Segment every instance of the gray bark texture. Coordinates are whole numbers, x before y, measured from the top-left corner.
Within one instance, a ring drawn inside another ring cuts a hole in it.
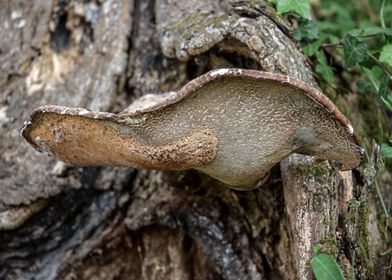
[[[368,196],[369,184],[360,171],[339,172],[327,162],[293,154],[272,170],[268,181],[258,188],[247,192],[233,191],[223,184],[195,171],[170,172],[101,167],[79,168],[67,165],[34,150],[19,134],[24,122],[36,107],[48,104],[79,107],[102,111],[120,112],[139,97],[151,93],[159,94],[177,90],[188,81],[210,70],[225,67],[251,68],[290,75],[317,87],[311,68],[292,39],[290,25],[262,1],[214,0],[87,0],[46,0],[32,1],[2,0],[0,12],[0,279],[312,279],[310,264],[314,244],[321,244],[321,251],[336,257],[346,276],[353,275],[358,279],[373,278],[377,269],[380,279],[387,278],[388,271],[379,267],[377,251],[384,249],[376,223],[376,209]]]

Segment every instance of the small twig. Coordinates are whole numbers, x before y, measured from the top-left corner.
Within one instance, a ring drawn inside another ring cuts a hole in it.
[[[343,44],[339,43],[324,43],[320,45],[322,46],[320,47],[325,48],[343,48]]]

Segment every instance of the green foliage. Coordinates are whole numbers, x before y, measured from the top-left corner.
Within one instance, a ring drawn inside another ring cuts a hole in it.
[[[311,63],[323,90],[330,93],[334,96],[347,93],[359,95],[356,99],[359,110],[358,115],[362,116],[364,124],[361,133],[365,138],[367,132],[381,144],[380,156],[387,169],[392,167],[392,108],[392,0],[320,0],[309,1],[289,0],[271,0],[276,6],[279,13],[287,13],[290,20],[298,26],[293,33],[293,39],[296,40]],[[320,247],[316,243],[315,250],[311,263],[315,276],[318,280],[323,279],[344,279],[339,266],[329,252],[319,253]],[[390,235],[391,219],[376,180],[374,184],[385,216],[384,236]],[[359,244],[359,258],[362,266],[370,270],[370,265],[366,265],[368,258],[368,250],[366,241]],[[367,226],[360,232],[367,241]],[[312,20],[309,19],[309,7],[312,7]],[[361,216],[368,218],[368,213],[364,212]],[[385,237],[386,242],[390,244],[390,239]],[[365,227],[369,223],[363,222]],[[354,273],[350,276],[355,277]]]
[[[324,254],[319,254],[321,255],[314,256],[312,259],[311,264],[313,271],[314,274],[317,280],[344,280],[343,274],[341,270],[336,262],[331,256]]]
[[[373,87],[373,91],[377,91],[378,92],[380,87],[380,83],[379,81],[382,75],[382,70],[381,68],[377,66],[374,66],[370,69],[369,69],[365,67],[362,68],[363,73],[364,71],[364,76],[367,77]]]
[[[350,30],[348,33],[352,36],[357,37],[369,37],[379,35],[383,35],[392,36],[392,29],[379,27],[373,26],[370,27]]]
[[[369,92],[376,92],[379,96],[382,102],[386,109],[392,112],[392,92],[389,87],[389,84],[391,79],[389,75],[384,73],[382,69],[378,66],[373,66],[371,70],[365,67],[361,68],[370,82],[370,84],[365,83],[367,82],[362,82],[361,85],[364,86],[369,89]]]
[[[346,34],[345,34],[342,40],[342,43],[344,47],[344,57],[346,65],[346,67],[350,68],[361,62],[364,62],[367,58],[367,47],[366,43],[363,42],[358,39],[358,37],[354,37],[348,33]]]
[[[320,245],[315,243],[314,249],[314,253],[311,262],[311,266],[316,279],[319,280],[344,280],[344,277],[342,271],[334,258],[329,255],[325,254],[319,254],[320,249]]]
[[[278,13],[282,13],[281,14],[289,12],[294,12],[304,18],[309,18],[310,12],[310,6],[309,4],[310,0],[278,0],[276,1],[277,5],[277,9]]]
[[[303,21],[298,28],[294,30],[293,35],[294,39],[298,41],[305,40],[307,41],[311,41],[319,38],[319,30],[316,22],[314,21]]]
[[[392,44],[388,44],[384,45],[380,54],[379,60],[380,62],[384,62],[388,64],[390,66],[392,66]]]
[[[322,43],[327,40],[328,36],[327,34],[323,33],[321,33],[318,37],[318,39],[308,44],[303,48],[303,52],[308,56],[312,56],[319,50]]]
[[[329,84],[333,84],[334,82],[334,74],[333,69],[328,63],[325,55],[324,52],[318,51],[316,55],[316,56],[318,63],[315,69],[317,73],[321,74],[321,75]]]
[[[349,90],[361,94],[372,94],[378,98],[381,104],[387,111],[392,112],[392,94],[391,90],[392,68],[392,5],[387,5],[385,0],[362,1],[348,0],[332,0],[316,1],[317,9],[313,10],[317,20],[309,20],[309,14],[310,0],[274,0],[279,13],[289,13],[298,17],[298,27],[293,33],[293,38],[301,43],[303,52],[313,61],[315,72],[319,74],[321,79],[325,81],[327,85],[339,92],[347,92],[347,86],[341,89],[341,85],[349,83]],[[350,80],[341,80],[349,77]]]
[[[392,147],[389,145],[385,143],[381,145],[381,154],[384,159],[387,160],[391,161],[392,159]]]
[[[378,91],[381,98],[388,98],[390,94],[389,83],[390,79],[388,75],[384,74],[381,79],[380,82],[379,91]]]
[[[356,85],[359,93],[364,94],[365,94],[372,91],[372,89],[373,89],[371,84],[364,80],[358,80],[357,82],[356,80]]]
[[[297,27],[293,33],[293,37],[309,60],[324,91],[336,96],[349,93],[358,95],[354,103],[347,102],[349,107],[352,103],[359,106],[353,110],[363,121],[364,125],[357,129],[365,138],[367,134],[376,139],[378,143],[382,143],[380,153],[384,165],[387,169],[392,167],[392,114],[392,0],[316,0],[312,1],[304,0],[268,0],[276,5],[278,13],[287,14],[288,18]],[[320,245],[316,244],[311,262],[311,266],[316,279],[344,279],[342,272],[331,253],[326,251],[320,252]],[[359,231],[360,237],[357,261],[352,260],[352,271],[347,271],[349,279],[354,279],[356,270],[355,264],[360,263],[362,268],[372,271],[372,266],[369,261],[369,250],[367,241],[368,209],[359,207],[361,213],[357,217],[363,217],[365,221],[357,223],[364,225]],[[374,184],[383,210],[384,238],[389,247],[390,242],[391,218],[376,180]],[[362,142],[369,147],[372,139],[368,139]],[[308,18],[312,7],[312,21]],[[350,204],[350,213],[359,213],[354,211]]]

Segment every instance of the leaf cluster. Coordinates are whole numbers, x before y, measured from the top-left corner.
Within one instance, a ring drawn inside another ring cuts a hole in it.
[[[311,0],[274,0],[278,12],[288,17],[297,27],[293,33],[293,39],[296,40],[316,72],[324,90],[338,94],[354,93],[359,95],[355,98],[364,104],[359,109],[364,119],[370,122],[365,124],[367,132],[380,143],[380,154],[382,161],[385,165],[381,164],[381,171],[384,167],[392,168],[392,45],[392,2],[385,0]],[[315,278],[319,280],[328,279],[344,279],[342,272],[334,257],[319,253],[316,247],[311,263]],[[383,220],[386,243],[390,242],[389,234],[391,217],[385,204],[383,195],[378,185],[378,181],[376,179],[374,184],[383,212],[381,216]],[[355,271],[349,271],[347,277],[353,279]],[[365,132],[362,132],[364,138],[368,138]],[[391,254],[389,248],[385,254]],[[365,155],[371,154],[366,151]]]
[[[387,123],[392,115],[392,27],[392,5],[385,0],[366,0],[362,1],[350,0],[325,0],[321,1],[297,0],[274,0],[278,13],[293,16],[298,24],[298,28],[294,30],[293,37],[302,47],[303,53],[308,56],[320,78],[326,82],[327,86],[345,92],[355,92],[359,94],[371,95],[379,100],[380,107],[386,112],[385,117]],[[392,161],[391,145],[392,139],[389,131],[389,139],[383,139],[381,154],[385,162]],[[350,82],[348,87],[341,82],[341,76],[349,76]],[[314,19],[310,19],[311,11]]]

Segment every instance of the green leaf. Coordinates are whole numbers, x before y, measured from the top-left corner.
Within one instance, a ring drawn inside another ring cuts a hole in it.
[[[336,262],[331,256],[324,254],[320,254],[315,256],[314,256],[311,261],[311,265],[313,270],[313,272],[317,280],[344,280],[343,274],[340,268]]]
[[[310,3],[309,5],[310,0],[277,0],[277,12],[281,14],[289,12],[295,12],[302,17],[308,19],[310,15]]]
[[[317,52],[316,56],[318,63],[324,65],[328,65],[326,57],[323,51],[321,50]]]
[[[379,92],[378,90],[379,95],[385,99],[388,98],[389,95],[391,95],[391,90],[389,88],[389,83],[390,79],[388,75],[384,74],[380,81],[379,88]]]
[[[388,45],[384,45],[380,54],[379,60],[381,61],[379,62],[384,62],[388,64],[390,66],[392,66],[392,44],[386,44]]]
[[[383,74],[381,67],[375,66],[370,70],[364,67],[362,68],[365,73],[367,77],[370,81],[373,87],[378,94],[382,101],[384,105],[388,110],[392,112],[392,92],[389,86],[390,80],[391,80],[389,76],[387,74]]]
[[[356,83],[357,88],[359,93],[363,94],[371,92],[374,92],[374,87],[369,83],[363,80],[358,80]]]
[[[329,34],[329,39],[330,43],[334,44],[338,44],[340,42],[340,38],[331,34]]]
[[[386,74],[383,74],[383,70],[379,67],[377,66],[373,66],[371,70],[364,67],[362,67],[362,68],[374,89],[378,94],[382,101],[384,105],[388,110],[392,112],[392,92],[389,86],[390,81],[390,77]]]
[[[328,65],[327,60],[323,51],[318,51],[316,55],[316,56],[318,63],[315,69],[317,73],[321,74],[324,79],[330,84],[333,84],[334,82],[334,75],[333,68]]]
[[[313,255],[317,255],[319,252],[321,248],[321,245],[318,243],[316,243],[313,248]]]
[[[371,69],[372,72],[375,78],[376,77],[377,79],[381,79],[384,73],[384,70],[379,66],[378,65],[374,65]]]
[[[379,75],[378,70],[379,69],[378,66],[373,66],[371,70],[365,67],[362,67],[362,69],[365,73],[367,77],[371,83],[374,88],[375,91],[378,92],[380,87]]]
[[[378,93],[384,105],[388,110],[392,112],[392,93],[389,87],[390,79],[390,78],[388,75],[384,74],[380,81]]]
[[[322,33],[318,36],[320,37],[315,41],[309,44],[304,47],[303,46],[303,51],[305,55],[310,56],[314,55],[319,49],[322,43],[327,39],[328,35],[326,33]]]
[[[392,95],[389,95],[387,98],[381,97],[381,99],[385,107],[391,112],[392,112]]]
[[[334,82],[334,77],[333,68],[327,65],[318,64],[315,69],[317,73],[321,74],[324,79],[330,84],[333,84]]]
[[[359,41],[358,38],[351,35],[347,33],[348,34],[345,34],[342,41],[344,48],[344,54],[345,62],[347,67],[350,68],[354,66],[358,63],[365,61],[367,58],[367,47],[366,43]]]
[[[356,37],[366,37],[379,35],[383,35],[392,36],[392,28],[385,28],[373,26],[371,27],[362,28],[358,29],[354,29],[348,32],[351,36]]]
[[[317,39],[319,36],[319,30],[316,22],[314,21],[304,21],[306,22],[301,22],[301,23],[298,28],[294,30],[293,36],[295,40],[299,41],[303,40],[310,41]]]
[[[323,8],[316,12],[325,12],[325,19],[319,22],[319,26],[321,30],[328,31],[340,37],[345,33],[353,29],[357,24],[352,15],[349,9],[347,9],[347,5],[350,5],[350,3],[346,3],[343,1],[319,1],[323,5],[327,5],[328,7]]]
[[[392,95],[389,95],[385,98],[381,96],[381,100],[382,100],[385,107],[391,112],[392,112]]]
[[[388,160],[392,160],[392,147],[386,143],[383,143],[381,146],[380,153],[383,159]]]
[[[337,23],[333,22],[328,22],[320,21],[319,24],[319,28],[325,32],[334,33],[338,32],[339,26]]]

